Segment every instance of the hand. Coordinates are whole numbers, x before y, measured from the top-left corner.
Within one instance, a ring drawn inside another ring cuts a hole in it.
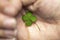
[[[1,27],[0,32],[0,37],[5,38],[7,38],[7,39],[2,39],[0,38],[0,40],[8,40],[9,37],[10,38],[16,37],[15,36],[15,32],[13,31],[17,29],[15,29],[16,27],[17,21],[16,20],[16,16],[21,9],[22,7],[22,3],[23,5],[27,5],[33,2],[32,1],[32,0],[30,0],[30,2],[27,1],[29,0],[26,1],[22,0],[24,1],[20,0],[22,1],[18,0],[0,0],[0,29]],[[13,40],[11,39],[9,39],[9,40]],[[33,1],[34,2],[36,0]],[[27,4],[24,4],[25,3]]]
[[[19,10],[21,10],[22,5],[20,0],[0,0],[0,9],[3,13],[8,15],[11,16],[16,16]]]
[[[35,3],[29,6],[28,7],[29,10],[33,11],[39,15],[41,17],[45,19],[49,19],[60,20],[60,4],[59,6],[60,2],[59,0],[52,0],[54,1],[50,0],[37,0]]]
[[[34,3],[32,5],[28,6],[28,9],[31,11],[34,12],[34,14],[37,16],[38,19],[37,22],[31,26],[29,26],[29,27],[25,26],[24,22],[22,21],[22,19],[21,19],[21,15],[18,17],[18,26],[17,26],[18,27],[18,38],[19,38],[19,40],[60,40],[60,10],[59,9],[60,9],[60,5],[59,4],[60,4],[60,1],[59,0],[38,0]],[[25,12],[23,11],[25,13]],[[22,14],[22,13],[21,14]]]
[[[60,13],[59,13],[59,10],[55,10],[55,9],[59,9],[59,4],[60,4],[60,1],[59,0],[54,0],[52,1],[52,0],[42,0],[41,2],[40,0],[36,0],[36,1],[31,2],[32,0],[30,2],[28,2],[28,0],[27,0],[27,2],[23,0],[19,0],[19,2],[17,2],[17,0],[16,1],[18,4],[17,4],[18,6],[16,7],[16,5],[15,6],[11,6],[11,4],[8,2],[8,3],[6,2],[7,4],[10,4],[9,7],[8,6],[6,7],[8,9],[7,11],[4,11],[5,10],[5,7],[4,6],[0,6],[4,8],[1,8],[1,13],[0,14],[4,16],[1,16],[1,18],[5,19],[3,21],[1,21],[2,23],[3,28],[6,28],[6,29],[14,29],[15,28],[15,26],[17,26],[17,38],[18,38],[17,40],[60,40],[60,20],[58,20],[60,16],[59,15]],[[25,23],[22,21],[22,18],[21,19],[23,13],[27,12],[25,10],[23,10],[24,8],[22,8],[22,10],[20,9],[21,8],[21,5],[23,6],[23,5],[26,6],[26,8],[28,8],[29,10],[32,11],[33,13],[37,17],[37,20],[36,23],[32,24],[31,26],[28,27],[28,26],[25,26]],[[6,21],[6,22],[4,22],[5,20],[9,19],[11,22],[8,22]],[[14,3],[13,5],[15,4],[15,1],[12,0],[12,3]],[[14,10],[11,11],[11,10],[9,11],[9,9],[12,9],[13,8]],[[20,13],[18,14],[18,12],[17,11],[20,11]],[[14,19],[15,21],[13,22],[12,19]],[[9,24],[7,27],[6,23]],[[56,3],[56,5],[53,4]],[[27,7],[27,5],[29,6]],[[54,16],[52,16],[54,14]],[[15,16],[14,18],[13,16]],[[17,25],[15,25],[17,23]],[[12,24],[14,24],[13,26]],[[4,32],[6,31],[4,30]],[[10,32],[9,30],[8,31]],[[3,32],[1,33],[2,34]],[[20,4],[21,3],[21,5]],[[27,3],[25,4],[25,3]],[[39,4],[37,5],[37,4]],[[58,5],[56,6],[56,5]],[[16,7],[16,9],[15,8]],[[34,8],[32,9],[32,8]],[[15,10],[17,10],[15,11]],[[12,13],[14,13],[12,14]],[[55,15],[55,14],[57,14]],[[18,15],[16,16],[16,15]],[[12,28],[12,27],[14,27]],[[15,34],[13,33],[13,34]],[[2,1],[2,0],[1,0]],[[31,2],[31,3],[30,2]],[[47,4],[46,3],[47,3]],[[29,4],[30,4],[30,5]],[[46,4],[46,5],[45,5]],[[6,5],[5,5],[6,6]],[[52,8],[52,9],[51,9]],[[49,11],[48,11],[49,10]],[[16,14],[15,14],[16,13]],[[17,19],[17,20],[16,20]],[[4,26],[3,25],[4,25]],[[7,30],[6,30],[7,31]],[[12,33],[12,32],[11,32]],[[9,33],[8,33],[9,34]],[[6,35],[6,34],[5,34]],[[5,37],[6,37],[6,36]],[[10,37],[9,38],[10,38]],[[4,40],[5,40],[5,39]]]
[[[18,4],[16,7],[16,4],[19,2],[15,1],[13,3],[13,0],[11,1],[7,0],[9,1],[5,0],[0,0],[0,39],[1,40],[8,40],[10,37],[11,39],[15,37],[16,33],[15,35],[15,31],[17,23],[17,22],[15,18],[15,17],[12,16],[16,16],[16,12],[19,11],[15,9],[17,8],[18,10],[17,6],[18,7]],[[4,39],[4,38],[8,38],[6,39]],[[12,4],[11,5],[11,3],[12,3]],[[3,39],[2,39],[1,38],[3,38]]]

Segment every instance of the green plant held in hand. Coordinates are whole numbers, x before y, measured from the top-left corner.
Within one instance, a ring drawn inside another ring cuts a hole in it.
[[[30,20],[27,16],[23,15],[22,18],[23,21],[27,21]]]
[[[22,16],[22,20],[25,22],[26,26],[31,26],[34,21],[35,23],[37,19],[36,16],[33,15],[32,12],[28,11],[27,13],[26,11],[26,14]]]
[[[25,25],[27,26],[31,26],[32,25],[32,21],[28,20],[30,21],[25,21]]]
[[[27,13],[26,11],[26,16],[30,18],[32,16],[33,16],[32,12],[28,11]]]
[[[30,20],[33,22],[36,22],[37,19],[36,16],[31,16]]]

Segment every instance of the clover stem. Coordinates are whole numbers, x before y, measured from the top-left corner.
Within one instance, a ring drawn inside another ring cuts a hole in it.
[[[39,26],[35,23],[37,26],[37,27],[39,30],[40,32],[40,30]]]

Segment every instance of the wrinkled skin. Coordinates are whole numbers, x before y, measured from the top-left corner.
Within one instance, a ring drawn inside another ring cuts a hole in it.
[[[34,2],[38,0],[21,0],[21,1],[24,6],[34,3]]]
[[[7,36],[6,35],[7,39],[1,39],[4,40],[10,40],[8,39],[8,37],[11,38],[9,37],[13,38],[13,36],[16,37],[17,36],[17,40],[60,40],[60,11],[59,13],[60,9],[60,5],[58,4],[60,4],[60,0],[29,0],[31,1],[25,0],[27,1],[23,0],[10,0],[12,1],[8,0],[0,0],[0,16],[1,14],[0,25],[4,28],[8,29],[6,30],[1,29],[3,30],[0,29],[0,36],[4,36],[4,38],[6,34]],[[23,14],[25,14],[26,11],[24,9],[22,10],[20,9],[24,6],[26,6],[27,9],[33,12],[33,13],[37,18],[37,19],[36,23],[33,24],[29,27],[25,26],[25,24],[22,20],[22,18],[21,18]],[[14,32],[14,30],[7,30],[10,29],[15,29],[16,27],[17,26],[17,31]],[[11,16],[16,16],[18,14],[18,16],[17,17],[13,17]],[[20,11],[19,15],[17,12]],[[17,34],[16,36],[15,32],[17,32]],[[9,39],[12,40],[14,39]],[[2,22],[2,26],[1,24]],[[15,25],[16,23],[17,25]],[[6,9],[8,10],[5,10]],[[8,22],[9,21],[11,22]]]
[[[59,4],[60,4],[60,0],[37,0],[35,3],[29,6],[28,6],[28,9],[31,11],[34,12],[35,15],[37,15],[37,18],[38,18],[37,22],[34,24],[32,26],[28,27],[25,26],[25,25],[21,18],[20,19],[18,17],[19,21],[18,20],[19,24],[18,24],[18,29],[19,31],[18,31],[18,37],[19,37],[19,40],[60,40],[60,5]],[[39,27],[36,26],[38,25]],[[21,17],[21,15],[20,16]],[[20,22],[22,22],[20,23]],[[22,14],[22,13],[21,13]],[[37,25],[36,25],[37,24]],[[23,25],[23,26],[22,25]],[[22,26],[22,27],[21,27]]]
[[[22,21],[22,15],[26,13],[25,12],[24,9],[19,15],[17,18],[18,22],[18,27],[17,25],[18,31],[18,37],[19,39],[17,40],[60,40],[60,25],[55,23],[55,21],[51,23],[52,22],[47,22],[43,19],[39,17],[39,16],[34,13],[34,16],[35,14],[38,20],[36,21],[37,22],[28,27],[24,25],[26,24]]]
[[[37,0],[0,0],[0,9],[3,13],[8,15],[11,16],[16,16],[19,11],[21,10],[23,4],[25,6],[31,4],[35,2]]]
[[[0,7],[3,13],[4,13],[10,16],[16,16],[19,10],[21,10],[21,7],[22,5],[20,0],[0,0]]]
[[[16,25],[17,25],[16,16],[18,13],[22,9],[22,5],[26,6],[27,5],[32,3],[37,0],[35,0],[32,1],[32,0],[30,0],[30,2],[28,2],[29,0],[27,0],[25,1],[25,0],[22,1],[22,0],[0,0],[0,37],[2,37],[3,39],[0,38],[0,40],[15,40],[16,38],[15,37],[16,37],[16,32],[18,31],[16,30]],[[4,39],[4,38],[6,38]],[[6,39],[7,38],[7,39]]]
[[[34,11],[38,14],[39,14],[39,16],[43,17],[41,18],[51,19],[60,20],[60,0],[52,0],[54,1],[50,0],[37,0],[36,2],[28,7],[29,10]]]

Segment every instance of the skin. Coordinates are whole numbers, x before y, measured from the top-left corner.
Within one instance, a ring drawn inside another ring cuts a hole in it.
[[[17,19],[18,23],[17,27],[18,31],[17,30],[18,34],[18,40],[60,40],[60,25],[58,23],[57,25],[58,21],[56,24],[55,20],[53,23],[53,21],[51,22],[46,21],[42,18],[37,15],[35,14],[37,13],[33,13],[37,18],[37,19],[36,23],[35,23],[30,26],[29,27],[25,25],[25,24],[22,20],[22,15],[26,14],[25,13],[25,11],[23,9],[22,12],[18,15]],[[21,28],[21,26],[22,26],[22,27]]]
[[[15,33],[16,24],[17,23],[15,17],[12,16],[16,16],[16,14],[17,14],[18,10],[21,10],[21,7],[20,7],[22,4],[20,4],[21,2],[20,0],[12,0],[12,1],[11,0],[0,0],[0,37],[2,37],[2,38],[7,38],[7,39],[2,39],[2,40],[8,40],[8,38],[11,38],[13,40],[12,38],[14,38],[16,34]],[[1,39],[1,38],[0,38]]]
[[[31,4],[37,0],[32,0],[34,1],[30,0],[0,0],[0,9],[3,13],[8,15],[11,16],[16,16],[21,9],[23,4],[25,6]],[[30,1],[30,2],[29,3],[29,1]]]
[[[22,6],[21,1],[19,0],[0,0],[0,5],[1,11],[5,14],[9,15],[10,16],[16,16],[19,10],[21,10]]]
[[[37,0],[21,0],[22,4],[22,5],[26,6],[35,2]]]
[[[41,17],[45,19],[51,19],[60,20],[60,7],[59,3],[60,5],[60,0],[52,0],[54,1],[50,0],[37,0],[36,2],[28,7],[28,9],[35,12]]]
[[[16,23],[16,19],[12,17],[7,16],[1,13],[0,14],[0,28],[4,28],[11,29],[15,29]]]
[[[14,31],[8,30],[4,30],[0,29],[0,37],[5,38],[13,38],[15,36]]]
[[[6,39],[5,40],[7,40],[9,38],[11,38],[9,40],[15,37],[16,36],[15,32],[16,24],[16,19],[12,17],[5,15],[2,13],[0,13],[0,39],[2,38],[8,38]],[[2,39],[3,40],[4,40],[5,39]]]
[[[15,33],[13,33],[15,31],[15,28],[16,28],[16,23],[17,23],[16,20],[14,16],[16,16],[21,9],[22,8],[22,3],[23,5],[27,5],[34,2],[35,0],[34,1],[31,0],[30,2],[28,0],[26,2],[24,2],[25,0],[21,1],[21,0],[0,0],[0,29],[3,29],[0,31],[1,32],[0,37],[3,37],[3,38],[6,37],[7,39],[1,39],[1,40],[8,40],[8,38],[12,38],[15,37],[16,34]],[[7,36],[5,36],[6,34]],[[26,3],[26,4],[23,4]],[[14,29],[12,30],[12,29]],[[29,3],[28,2],[29,2]],[[6,30],[6,31],[5,30]],[[8,30],[8,31],[7,30]],[[13,30],[14,30],[14,31]],[[4,34],[3,34],[4,33]],[[12,33],[12,34],[11,34]],[[15,35],[14,34],[15,34]],[[12,40],[13,40],[13,39]]]
[[[12,39],[0,39],[1,40],[14,40]]]
[[[59,12],[60,10],[59,9],[60,8],[59,4],[60,4],[60,1],[59,0],[53,0],[53,1],[52,0],[42,0],[42,1],[38,0],[34,4],[30,5],[27,8],[33,12],[35,12],[33,13],[37,17],[37,20],[36,23],[32,24],[30,27],[26,27],[20,16],[21,17],[23,15],[25,14],[25,10],[23,10],[18,14],[18,16],[17,16],[17,38],[18,38],[18,40],[60,40],[60,20],[58,20],[60,18],[59,14],[60,15],[60,13]],[[0,13],[2,18],[4,19],[6,18],[6,19],[9,19],[11,16],[8,17],[8,15],[5,14],[5,12],[2,11],[4,8],[1,8],[1,11],[2,13]],[[1,7],[4,7],[4,5],[2,5]],[[2,21],[2,23],[6,20]],[[56,5],[54,3],[56,3]],[[40,11],[42,12],[40,13]],[[54,14],[54,16],[52,16]],[[51,17],[53,17],[52,19]],[[27,5],[28,3],[26,5]],[[38,6],[36,7],[36,6]],[[32,9],[32,8],[34,8]],[[1,0],[2,1],[2,0]],[[22,1],[21,1],[22,2]],[[6,2],[7,3],[7,2]],[[14,4],[15,4],[15,3]],[[47,4],[46,3],[47,3]],[[38,5],[37,5],[38,4]],[[46,5],[45,4],[46,4]],[[11,6],[10,6],[11,7]],[[53,8],[52,8],[53,7]],[[38,8],[39,8],[39,9]],[[45,9],[44,9],[45,8]],[[15,10],[15,9],[14,9]],[[38,9],[38,10],[37,9]],[[58,10],[57,10],[58,9]],[[49,11],[48,10],[49,10]],[[11,12],[11,11],[10,11]],[[2,15],[3,15],[3,16]],[[42,15],[42,16],[41,16]],[[50,19],[51,18],[51,19]],[[11,20],[11,19],[10,19]],[[16,19],[15,20],[16,20]],[[5,23],[6,24],[6,23]],[[7,23],[8,24],[8,23]],[[9,23],[10,24],[10,23]],[[7,25],[6,25],[7,26]],[[8,25],[9,26],[9,25]],[[2,31],[3,32],[3,31]],[[5,31],[4,32],[5,32]]]

